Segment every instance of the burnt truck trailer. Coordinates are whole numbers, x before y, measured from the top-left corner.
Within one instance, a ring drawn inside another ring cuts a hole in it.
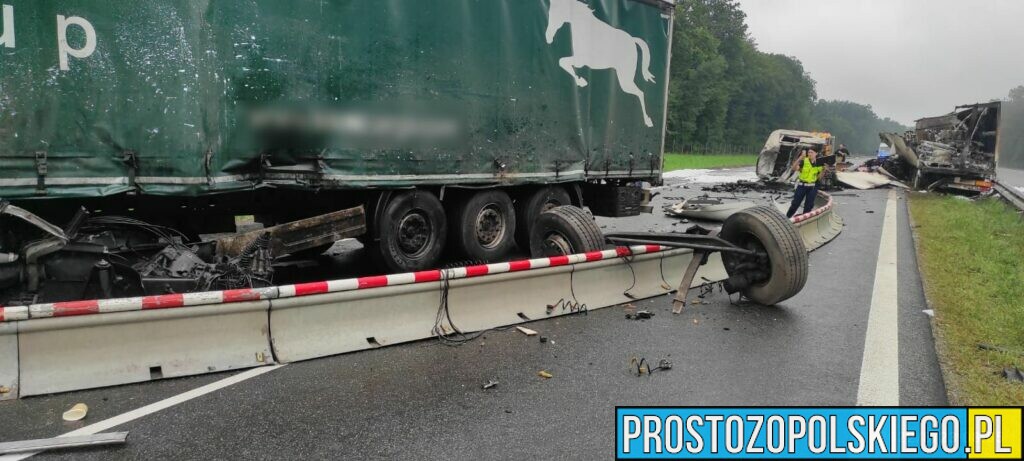
[[[996,172],[999,132],[1002,104],[997,101],[956,107],[952,113],[943,116],[923,118],[916,121],[915,129],[902,134],[890,133],[880,133],[881,140],[893,148],[902,164],[898,169],[903,172],[914,189],[952,189],[974,193],[991,191]]]
[[[184,0],[66,1],[0,0],[0,305],[268,284],[268,258],[277,254],[319,250],[344,237],[359,237],[385,271],[414,271],[435,266],[445,253],[471,260],[501,260],[517,245],[532,252],[589,250],[596,227],[583,211],[566,206],[546,226],[569,228],[530,240],[541,212],[560,205],[589,206],[596,215],[619,216],[638,213],[639,183],[660,183],[674,3],[662,0],[490,0],[273,1],[215,2]],[[251,215],[267,229],[237,235],[235,217]],[[200,236],[232,232],[228,237],[200,240]]]

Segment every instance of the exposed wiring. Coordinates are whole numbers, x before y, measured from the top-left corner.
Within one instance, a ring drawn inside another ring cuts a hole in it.
[[[503,331],[512,327],[506,327],[494,328],[471,333],[464,332],[454,324],[449,308],[449,302],[450,280],[454,274],[453,269],[442,269],[440,272],[441,276],[440,287],[440,295],[439,304],[432,332],[438,339],[443,344],[450,346],[460,346],[476,339],[491,331]]]
[[[632,357],[629,368],[631,372],[638,376],[645,374],[650,375],[657,371],[672,369],[672,363],[666,359],[660,359],[657,366],[651,369],[649,362],[644,358]]]
[[[567,310],[569,315],[575,315],[579,314],[584,315],[588,315],[589,310],[585,303],[580,303],[574,300],[568,300],[563,298],[553,304],[549,304],[547,307],[548,315],[552,314],[556,310],[561,310],[564,314]]]

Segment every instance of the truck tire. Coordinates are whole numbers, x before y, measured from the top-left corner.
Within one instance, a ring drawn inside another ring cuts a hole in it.
[[[720,237],[740,247],[755,250],[758,254],[753,256],[723,252],[722,259],[731,280],[752,271],[760,272],[762,276],[740,290],[743,296],[756,303],[769,306],[790,298],[800,292],[806,283],[808,274],[808,257],[806,248],[799,233],[788,220],[772,207],[759,206],[740,211],[727,218],[723,225]]]
[[[379,234],[373,239],[366,242],[369,255],[379,257],[380,267],[393,273],[419,271],[435,267],[445,248],[447,229],[446,215],[443,206],[436,196],[429,192],[416,190],[396,194],[385,206],[379,222],[374,228]]]
[[[530,238],[532,227],[542,213],[559,206],[572,204],[569,193],[563,188],[559,186],[545,186],[538,189],[533,190],[523,196],[516,204],[516,218],[517,226],[515,234],[516,242],[521,251],[530,251]]]
[[[456,204],[455,211],[451,217],[450,229],[453,233],[453,240],[462,256],[472,261],[490,262],[501,260],[510,254],[515,244],[514,237],[516,226],[516,218],[512,200],[504,190],[491,189],[478,191]]]
[[[567,205],[557,207],[542,213],[535,223],[531,232],[531,257],[557,256],[584,253],[604,249],[604,239],[603,234],[591,215],[579,207]]]

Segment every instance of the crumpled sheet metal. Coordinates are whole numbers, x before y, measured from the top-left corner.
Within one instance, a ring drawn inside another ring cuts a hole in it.
[[[717,204],[697,204],[687,201],[683,201],[666,209],[666,214],[675,217],[721,222],[737,212],[757,206],[754,202],[744,201],[728,202]]]
[[[838,181],[843,184],[861,190],[867,190],[890,185],[897,182],[882,174],[871,172],[837,172],[836,175]]]

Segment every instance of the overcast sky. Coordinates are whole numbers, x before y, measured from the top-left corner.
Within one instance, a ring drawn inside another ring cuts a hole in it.
[[[1005,98],[1011,88],[1024,84],[1024,0],[738,0],[746,14],[750,33],[762,51],[797,57],[816,81],[818,97],[828,99],[843,99],[871,105],[881,117],[887,116],[908,125],[917,118],[948,113],[956,105]]]

